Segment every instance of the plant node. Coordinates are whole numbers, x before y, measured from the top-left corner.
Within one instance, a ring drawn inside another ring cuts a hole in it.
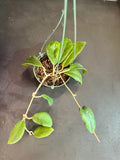
[[[33,92],[32,95],[32,97],[35,97],[35,94],[37,93]]]
[[[26,114],[23,114],[23,120],[28,119],[32,119],[32,117],[28,117]]]
[[[29,135],[34,135],[33,131],[29,131]]]

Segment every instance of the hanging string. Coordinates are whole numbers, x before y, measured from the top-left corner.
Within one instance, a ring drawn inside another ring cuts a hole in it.
[[[63,18],[64,12],[62,9],[62,14],[57,25],[56,26],[53,30],[52,32],[47,38],[44,42],[41,48],[41,52],[42,54],[43,49],[47,42],[51,37],[52,36],[59,26]]]
[[[53,84],[54,85],[50,88],[54,89],[54,87],[56,79],[59,66],[59,64],[62,52],[64,39],[65,35],[66,26],[67,12],[67,5],[68,1],[66,0],[64,0],[64,19],[63,32],[61,46],[59,54],[58,61],[58,62],[56,70],[55,78]]]
[[[73,0],[73,4],[74,18],[74,55],[73,59],[75,59],[76,49],[76,41],[77,37],[76,39],[77,32],[76,29],[77,31],[76,26],[77,26],[76,21],[76,0]]]

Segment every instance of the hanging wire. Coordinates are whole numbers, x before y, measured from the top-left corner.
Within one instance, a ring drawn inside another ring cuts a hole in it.
[[[73,4],[74,18],[74,55],[73,59],[75,59],[76,47],[76,41],[77,37],[76,39],[77,32],[76,29],[77,31],[76,26],[77,26],[76,21],[76,0],[73,0]]]
[[[61,46],[59,54],[57,67],[56,70],[55,78],[53,84],[54,85],[50,88],[54,89],[54,87],[56,79],[59,66],[59,64],[62,52],[63,45],[65,34],[66,26],[67,12],[67,5],[68,1],[66,0],[64,0],[64,19],[63,32],[62,39]]]
[[[57,25],[56,26],[53,30],[52,32],[47,38],[44,42],[41,48],[41,52],[42,54],[43,49],[47,42],[51,37],[52,36],[59,26],[63,18],[64,12],[62,9],[62,14]]]

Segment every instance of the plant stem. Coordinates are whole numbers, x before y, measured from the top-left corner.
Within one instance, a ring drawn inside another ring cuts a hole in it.
[[[27,131],[29,135],[34,135],[33,131],[29,131],[26,127],[25,130]]]
[[[46,77],[47,75],[46,70],[44,66],[42,66],[43,70],[45,74]]]
[[[99,143],[100,143],[100,140],[96,134],[95,131],[93,133]]]
[[[25,113],[26,117],[27,115],[33,101],[35,97],[35,96],[42,85],[46,79],[49,75],[47,75],[38,86],[36,90],[35,91],[34,93],[33,91],[32,97],[29,104],[27,109]]]
[[[70,89],[66,84],[61,75],[60,76],[65,86],[69,92],[70,92],[74,99],[76,103],[79,108],[82,108],[79,104],[75,97],[77,95],[73,94],[73,93]]]
[[[29,120],[33,118],[34,117],[29,117],[25,114],[23,114],[23,120],[28,119]]]
[[[66,69],[66,70],[59,72],[59,74],[70,71],[70,69]]]
[[[66,84],[61,75],[60,76],[60,77],[62,80],[65,86],[71,94],[73,97],[76,103],[80,109],[82,108],[79,104],[75,97],[77,95],[73,94],[73,93],[70,89]],[[95,130],[93,133],[99,143],[100,143],[100,141],[98,137],[95,132]]]
[[[62,10],[62,14],[58,23],[55,28],[54,28],[52,32],[47,38],[43,44],[42,48],[41,49],[41,54],[42,52],[44,47],[47,42],[51,37],[57,29],[59,26],[63,18],[64,12]]]
[[[43,96],[36,96],[33,98],[41,98]]]

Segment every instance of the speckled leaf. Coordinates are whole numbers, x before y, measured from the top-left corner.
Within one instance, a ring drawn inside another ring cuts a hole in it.
[[[43,138],[49,136],[54,130],[54,129],[50,127],[46,127],[41,126],[37,127],[34,131],[34,136],[37,138]]]
[[[60,49],[60,43],[57,41],[53,41],[49,43],[48,43],[46,47],[47,54],[52,64],[54,65],[58,62],[58,58]]]
[[[47,100],[49,105],[52,106],[53,102],[53,98],[52,98],[45,94],[43,94],[40,96]]]
[[[26,121],[20,120],[14,127],[11,132],[9,137],[8,144],[13,144],[17,142],[21,139],[23,135],[25,130],[25,125],[26,127],[25,122]]]
[[[32,119],[33,121],[34,122],[40,125],[50,127],[52,126],[52,118],[51,117],[48,113],[44,112],[42,112],[34,114]]]
[[[88,107],[87,106],[83,106],[80,110],[80,114],[82,119],[84,123],[86,128],[87,128],[90,133],[94,133],[96,125],[96,123],[93,111]]]
[[[81,86],[82,84],[82,76],[80,72],[76,69],[72,69],[72,70],[64,72],[64,74],[65,74],[71,77],[77,81],[80,82]]]
[[[26,66],[31,65],[35,66],[42,67],[42,64],[36,56],[29,56],[27,59],[22,65]]]

